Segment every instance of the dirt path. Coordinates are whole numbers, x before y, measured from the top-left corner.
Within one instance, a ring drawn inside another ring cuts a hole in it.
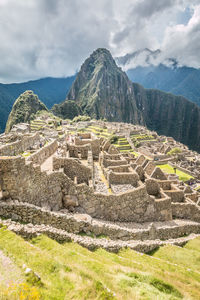
[[[23,282],[23,278],[21,270],[15,265],[13,261],[0,250],[0,285],[7,286],[8,286],[11,284],[17,283],[18,284],[22,282]]]

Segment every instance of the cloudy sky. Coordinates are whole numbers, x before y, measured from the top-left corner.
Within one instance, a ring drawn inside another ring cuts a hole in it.
[[[0,82],[6,83],[11,82],[19,82],[49,76],[60,77],[73,75],[91,52],[99,47],[107,47],[115,57],[133,52],[139,49],[148,48],[152,50],[161,49],[163,58],[172,57],[178,59],[180,64],[200,68],[200,0],[0,0]]]

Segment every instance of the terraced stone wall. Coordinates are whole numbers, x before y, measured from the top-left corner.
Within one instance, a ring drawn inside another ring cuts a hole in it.
[[[14,156],[24,152],[32,147],[36,144],[38,143],[39,145],[40,137],[39,133],[34,133],[36,134],[32,134],[24,135],[21,140],[16,141],[12,143],[4,145],[0,147],[0,156]]]
[[[195,204],[191,203],[172,203],[172,213],[173,217],[183,219],[189,219],[193,220],[197,222],[200,222],[200,207]]]

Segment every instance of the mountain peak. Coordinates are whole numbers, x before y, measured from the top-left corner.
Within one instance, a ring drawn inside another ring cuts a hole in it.
[[[27,90],[18,97],[14,104],[8,119],[6,126],[6,132],[9,132],[14,124],[25,122],[25,123],[30,121],[30,120],[37,111],[46,110],[47,110],[46,106],[40,101],[37,95],[32,92],[34,91],[28,90]]]
[[[67,97],[67,99],[75,100],[80,106],[84,114],[88,114],[97,119],[103,116],[107,119],[112,121],[113,120],[131,122],[134,120],[137,123],[143,122],[141,120],[140,114],[133,100],[134,97],[133,92],[133,87],[127,76],[116,64],[110,52],[104,48],[99,48],[93,52],[90,56],[83,64],[75,80]],[[124,107],[126,107],[126,112],[121,111],[122,102]]]
[[[111,69],[117,67],[115,62],[110,52],[110,51],[105,48],[98,48],[89,56],[83,64],[81,68],[81,71],[85,72],[84,71],[86,68],[88,73],[89,70],[94,71],[94,69],[98,70],[103,67]]]

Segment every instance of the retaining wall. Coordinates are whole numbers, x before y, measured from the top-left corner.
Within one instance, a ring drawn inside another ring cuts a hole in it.
[[[188,219],[193,220],[197,222],[200,222],[200,207],[195,204],[189,203],[173,203],[171,204],[172,208],[172,213],[173,217],[183,219]]]
[[[32,162],[26,162],[25,158],[19,157],[4,158],[0,159],[0,182],[2,193],[3,198],[5,199],[9,198],[13,199],[17,199],[24,202],[28,202],[42,207],[48,207],[49,209],[56,210],[62,208],[63,204],[62,205],[63,194],[68,194],[70,188],[73,183],[64,173],[60,172],[41,172],[40,166],[35,167]]]

